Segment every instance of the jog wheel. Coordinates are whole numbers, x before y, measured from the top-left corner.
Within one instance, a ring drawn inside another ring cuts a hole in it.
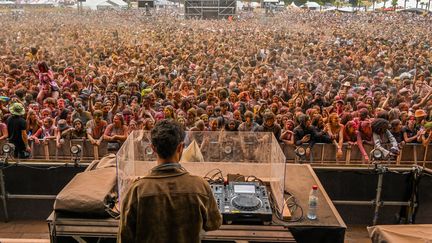
[[[238,196],[233,198],[232,201],[232,205],[236,208],[242,211],[253,211],[258,210],[261,206],[261,200],[259,200],[256,196],[240,195]]]

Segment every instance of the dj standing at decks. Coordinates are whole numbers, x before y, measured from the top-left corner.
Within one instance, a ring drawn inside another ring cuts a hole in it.
[[[189,174],[179,163],[183,150],[185,133],[179,124],[165,119],[156,124],[151,133],[152,147],[157,155],[157,164],[147,176],[134,182],[126,194],[122,202],[120,225],[118,237],[118,243],[146,242],[151,243],[169,243],[182,242],[189,243],[200,242],[200,232],[218,229],[223,221],[209,185],[203,178]]]

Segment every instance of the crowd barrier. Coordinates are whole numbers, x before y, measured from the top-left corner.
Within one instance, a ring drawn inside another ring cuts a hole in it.
[[[288,162],[297,163],[326,164],[362,164],[366,163],[362,154],[357,145],[353,145],[343,144],[343,154],[340,160],[336,158],[336,146],[333,144],[315,144],[312,149],[310,158],[307,158],[302,160],[296,156],[295,151],[296,147],[291,145],[281,144],[284,153]],[[398,157],[393,161],[387,161],[390,163],[398,165],[402,165],[413,164],[425,166],[431,164],[432,156],[432,145],[426,146],[426,147],[420,144],[413,143],[409,143],[404,145]],[[370,153],[373,149],[373,145],[364,145],[365,150],[369,156],[369,159],[372,160]],[[303,146],[307,147],[307,143]]]
[[[42,139],[39,144],[31,142],[31,155],[29,159],[38,160],[54,161],[69,160],[72,158],[70,147],[76,144],[82,146],[82,151],[79,158],[83,161],[88,161],[97,160],[109,153],[115,153],[118,151],[108,151],[107,141],[102,141],[99,146],[91,144],[89,140],[85,139],[65,139],[64,143],[59,149],[56,145],[56,141],[53,139],[44,141]],[[288,163],[300,163],[323,164],[364,164],[365,162],[362,154],[356,145],[349,146],[348,144],[343,144],[343,154],[340,160],[336,158],[336,146],[333,144],[322,144],[318,143],[313,146],[310,157],[302,160],[296,155],[295,151],[296,147],[292,145],[280,144]],[[428,164],[432,164],[432,144],[426,147],[420,144],[410,143],[404,145],[398,158],[394,161],[390,161],[391,164],[402,165],[413,164],[430,167]],[[370,152],[374,147],[370,145],[363,145],[369,156]],[[5,142],[4,140],[0,142],[0,148]],[[303,146],[307,147],[307,143]]]
[[[31,145],[32,152],[31,153],[31,159],[57,160],[66,160],[71,158],[71,154],[70,150],[71,146],[76,145],[81,145],[82,151],[80,154],[80,159],[86,161],[96,160],[100,158],[99,154],[100,155],[104,155],[108,153],[107,142],[103,142],[98,146],[91,144],[89,140],[79,139],[65,139],[63,145],[58,148],[54,139],[42,141],[38,144],[33,142]]]
[[[106,141],[102,141],[99,146],[91,144],[89,140],[85,139],[64,139],[64,143],[59,147],[56,146],[56,139],[49,139],[47,140],[40,140],[39,143],[31,142],[30,144],[31,150],[30,157],[27,159],[33,160],[58,161],[71,160],[72,156],[70,149],[72,145],[80,145],[82,150],[78,157],[82,161],[90,161],[97,160],[109,153],[115,153],[118,151],[110,151],[108,148],[108,144]],[[0,143],[0,148],[7,141],[3,140]]]

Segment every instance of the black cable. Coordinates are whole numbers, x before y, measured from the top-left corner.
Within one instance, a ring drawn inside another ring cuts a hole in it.
[[[283,217],[276,209],[275,214],[276,216],[280,221],[288,223],[296,222],[300,221],[304,219],[304,211],[300,204],[298,204],[297,199],[293,194],[287,191],[284,191],[284,196],[285,198],[285,194],[289,195],[289,197],[284,199],[284,203],[282,209],[282,211],[284,207],[287,206],[291,213],[291,215],[294,215],[298,208],[299,210],[300,208],[300,215],[299,217],[288,220],[283,219]],[[292,200],[291,201],[291,202],[288,201]]]
[[[206,178],[211,172],[216,171],[221,173],[221,170],[217,168],[216,168],[214,169],[213,169],[208,172],[204,175],[204,178]]]
[[[247,182],[259,182],[261,186],[264,186],[265,184],[261,179],[255,176],[251,175],[252,176],[247,176],[245,180]],[[253,180],[248,180],[251,178]]]
[[[229,180],[229,181],[238,182],[245,182],[246,180],[243,175],[238,174],[234,179]],[[243,178],[243,180],[239,180],[242,179]]]
[[[296,222],[300,221],[304,219],[304,211],[300,204],[298,204],[296,197],[291,193],[287,191],[284,191],[284,202],[282,209],[287,206],[293,216],[297,210],[300,209],[300,215],[299,217],[288,220],[283,219],[282,213],[277,206],[273,197],[272,191],[268,191],[270,205],[274,214],[275,214],[276,218],[282,222],[289,223]],[[217,168],[215,168],[206,173],[203,178],[207,180],[210,184],[224,184],[224,179],[223,174],[221,170]],[[245,177],[245,182],[258,182],[261,186],[265,186],[265,183],[259,178],[255,176],[251,175]],[[285,194],[290,196],[285,200]],[[212,172],[216,172],[211,176],[210,176]],[[276,224],[280,224],[280,222],[275,222]],[[216,179],[215,177],[219,175]]]
[[[58,166],[52,166],[45,168],[38,167],[29,165],[16,163],[17,164],[13,164],[16,166],[20,166],[32,169],[46,171],[60,168],[67,167],[68,167],[68,163],[63,164]]]
[[[6,166],[0,167],[1,170],[4,170],[12,167],[15,166],[17,167],[20,166],[32,169],[46,171],[60,168],[64,167],[68,167],[69,163],[67,162],[63,164],[56,166],[52,166],[45,168],[38,167],[25,164],[21,164],[20,161],[17,161],[17,162],[6,164],[7,163],[2,163]],[[14,156],[10,155],[5,159],[9,158],[13,160],[14,158]]]
[[[278,208],[273,197],[273,195],[270,190],[269,192],[268,190],[269,198],[270,205],[272,209],[272,210],[276,216],[276,218],[283,222],[289,223],[293,222],[297,222],[303,220],[304,218],[304,212],[303,208],[299,205],[295,196],[291,193],[287,191],[284,191],[284,203],[281,210]],[[299,210],[300,208],[300,217],[289,220],[287,220],[283,219],[282,213],[283,209],[286,205],[289,209],[292,215],[294,215],[298,208]],[[246,182],[258,182],[263,186],[266,184],[259,178],[255,176],[251,175],[246,177]],[[285,194],[289,195],[289,196],[286,200],[285,198]],[[291,200],[291,202],[288,201]]]
[[[387,172],[396,174],[403,175],[411,174],[412,172],[413,171],[399,172],[401,171],[388,170]]]
[[[16,166],[16,164],[7,164],[9,165],[5,164],[4,166],[0,167],[0,170],[5,170],[14,166]]]
[[[224,178],[223,174],[221,170],[217,168],[210,170],[203,178],[210,184],[223,184],[224,182]],[[215,171],[215,172],[210,178],[209,176],[211,172],[212,172]],[[218,176],[219,177],[215,179],[216,176]]]
[[[332,173],[336,172],[341,173],[346,172],[348,171],[346,170],[326,170],[324,166],[323,168],[318,168],[319,172],[322,173]],[[375,170],[371,171],[363,171],[349,170],[348,172],[351,172],[357,174],[367,175],[371,175],[376,174]]]
[[[367,171],[360,171],[352,170],[348,171],[356,174],[365,175],[374,175],[378,174],[375,169],[374,171],[372,167],[367,167],[371,169]],[[345,170],[335,170],[337,171],[331,170],[325,170],[325,168],[322,170],[320,170],[320,173],[330,173],[337,172],[341,173],[344,172],[348,172]],[[407,175],[405,174],[409,174],[413,171],[407,171],[403,172],[392,170],[386,170],[386,172],[388,172],[398,174]]]

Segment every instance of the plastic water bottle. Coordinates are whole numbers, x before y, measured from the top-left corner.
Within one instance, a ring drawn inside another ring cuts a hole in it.
[[[308,205],[309,207],[307,215],[307,218],[313,220],[317,219],[317,213],[316,215],[317,210],[318,198],[317,193],[317,189],[318,189],[317,185],[313,185],[312,189],[309,196],[309,201]]]

